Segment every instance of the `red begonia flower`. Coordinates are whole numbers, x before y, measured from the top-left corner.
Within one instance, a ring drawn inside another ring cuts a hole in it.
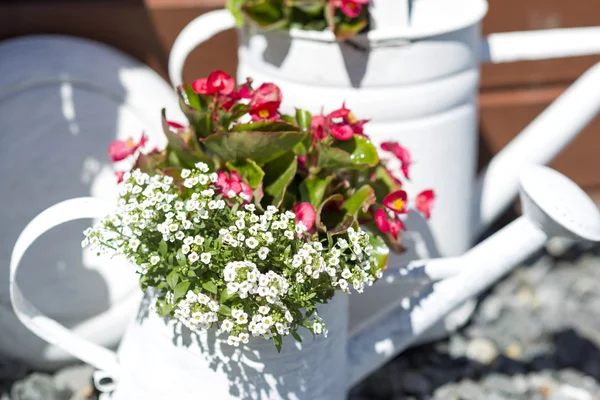
[[[386,212],[382,207],[375,212],[375,221],[377,226],[380,230],[380,231],[384,233],[388,233],[390,230],[390,224],[389,217]]]
[[[430,190],[425,190],[418,194],[415,200],[415,207],[419,212],[423,213],[426,219],[430,219],[431,215],[431,211],[433,207],[435,199],[435,195],[434,191],[429,189]]]
[[[409,174],[409,169],[412,164],[412,158],[410,152],[406,148],[402,146],[397,142],[385,142],[380,145],[382,150],[390,152],[394,154],[396,158],[400,161],[401,165],[401,169],[404,175],[408,179],[410,179]]]
[[[211,72],[207,79],[207,88],[209,94],[217,94],[229,95],[233,90],[235,86],[235,80],[229,75],[223,71],[218,70]]]
[[[313,141],[318,141],[326,137],[327,133],[327,119],[322,115],[316,115],[312,117],[311,124],[311,130],[313,134]]]
[[[258,105],[251,107],[249,112],[251,116],[254,121],[267,120],[271,121],[273,120],[277,120],[279,116],[278,110],[280,103],[276,102],[265,102],[267,103],[262,103]]]
[[[358,17],[362,10],[362,5],[368,4],[368,0],[341,0],[341,9],[344,14],[350,18],[354,18]]]
[[[112,162],[116,162],[121,161],[134,154],[135,152],[146,144],[148,139],[143,132],[140,141],[136,143],[130,138],[126,140],[122,141],[118,140],[111,143],[108,148],[108,156]]]
[[[209,92],[207,84],[207,78],[201,78],[192,82],[191,86],[193,91],[199,94],[203,94],[204,95],[209,94]]]
[[[397,214],[401,214],[408,213],[406,206],[407,200],[407,193],[403,190],[397,190],[387,195],[383,200],[383,205]]]
[[[310,203],[306,202],[302,202],[296,204],[293,209],[296,216],[296,224],[302,222],[305,227],[309,232],[314,226],[316,218],[316,213],[314,207]]]

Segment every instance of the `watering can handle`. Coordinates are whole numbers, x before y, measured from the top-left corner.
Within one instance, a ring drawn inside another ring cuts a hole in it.
[[[183,67],[188,56],[194,49],[202,43],[208,40],[217,34],[235,27],[235,20],[231,13],[226,9],[222,9],[203,14],[192,21],[180,32],[174,43],[169,56],[168,72],[171,84],[176,87],[182,84]]]
[[[65,350],[77,358],[114,376],[118,376],[119,366],[115,352],[81,338],[54,320],[45,315],[39,310],[25,297],[16,280],[18,269],[23,256],[29,247],[44,233],[61,224],[78,219],[103,217],[108,214],[110,210],[107,203],[99,199],[88,197],[65,200],[50,207],[35,217],[22,231],[15,244],[11,255],[9,283],[11,301],[15,313],[18,318],[30,331],[51,344]]]

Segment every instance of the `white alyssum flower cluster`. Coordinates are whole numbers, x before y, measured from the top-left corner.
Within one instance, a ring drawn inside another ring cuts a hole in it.
[[[162,315],[171,315],[192,330],[218,329],[226,334],[228,344],[235,346],[246,343],[253,337],[271,339],[279,348],[282,336],[293,334],[302,326],[317,335],[326,334],[325,324],[316,313],[318,304],[327,302],[335,289],[347,292],[352,288],[360,292],[382,274],[372,257],[368,233],[350,228],[347,233],[321,242],[316,235],[308,235],[305,225],[295,222],[295,214],[289,211],[282,212],[270,205],[263,211],[253,204],[246,204],[247,199],[220,194],[216,185],[217,175],[210,172],[205,164],[199,163],[194,170],[181,170],[181,179],[158,175],[150,176],[138,170],[126,174],[120,186],[120,196],[116,212],[85,232],[84,247],[90,244],[101,252],[124,255],[138,268],[142,289],[158,288],[157,311]]]

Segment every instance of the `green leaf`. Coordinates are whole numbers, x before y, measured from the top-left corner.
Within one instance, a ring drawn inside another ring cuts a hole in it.
[[[213,131],[212,113],[208,110],[208,106],[204,97],[194,92],[190,84],[186,84],[178,90],[180,108],[183,112],[199,137],[206,137]]]
[[[297,168],[297,158],[293,153],[289,152],[284,155],[272,161],[264,166],[265,175],[263,192],[266,194],[265,199],[269,200],[274,206],[279,207],[284,199],[285,197],[286,190],[296,174]]]
[[[274,132],[252,131],[220,132],[207,137],[203,142],[207,148],[224,161],[241,160],[250,159],[254,161],[258,164],[262,164],[273,160],[294,148],[294,146],[305,138],[308,133],[302,132]]]
[[[241,176],[245,179],[252,189],[256,189],[260,184],[265,174],[263,170],[254,161],[250,159],[235,161],[230,161],[226,164],[229,169],[237,171]]]
[[[226,4],[226,8],[231,12],[235,19],[237,26],[243,26],[244,22],[244,20],[242,12],[242,6],[245,0],[227,0]]]
[[[175,255],[177,263],[179,266],[183,267],[187,265],[187,261],[186,257],[182,252],[181,250],[178,250]]]
[[[376,196],[377,202],[381,203],[386,195],[394,191],[402,189],[402,185],[396,183],[388,171],[385,167],[380,165],[376,167],[373,176],[374,180],[370,183],[374,190]]]
[[[301,343],[302,343],[302,339],[301,338],[296,331],[290,331],[291,334],[295,340]]]
[[[187,293],[190,283],[189,281],[182,281],[175,286],[174,293],[174,299],[176,300],[180,298]]]
[[[316,212],[316,219],[315,224],[318,229],[324,232],[328,232],[328,227],[334,227],[338,225],[343,220],[343,215],[339,213],[329,213],[326,217],[324,214],[325,208],[329,203],[334,202],[342,202],[344,199],[341,194],[334,194],[323,201],[319,207]],[[324,220],[327,219],[327,221]]]
[[[375,194],[373,189],[368,185],[364,185],[348,198],[347,198],[341,208],[349,214],[356,216],[360,209],[365,213],[371,205],[375,203]]]
[[[309,129],[311,125],[312,117],[311,113],[307,111],[299,109],[296,109],[296,121],[302,130],[306,130],[305,131]]]
[[[326,190],[329,185],[334,177],[335,176],[331,175],[323,178],[318,176],[314,177],[310,177],[306,179],[301,183],[299,188],[300,192],[300,197],[302,202],[309,202],[313,206],[315,210],[319,208],[324,197],[326,192]]]
[[[169,304],[165,302],[157,306],[157,310],[160,316],[164,317],[170,314],[173,309],[175,306],[175,304]]]
[[[231,309],[227,306],[223,304],[221,304],[219,309],[219,313],[226,316],[231,316]]]
[[[161,240],[159,244],[159,253],[163,256],[165,256],[167,253],[168,248],[167,243],[163,240]]]
[[[301,131],[301,128],[295,125],[288,123],[280,121],[256,121],[251,123],[241,124],[237,125],[232,128],[231,132],[249,132],[253,131],[260,132],[297,132]]]
[[[273,336],[273,341],[278,352],[281,352],[282,344],[282,338],[280,335],[277,335]]]
[[[366,232],[369,234],[369,238],[371,246],[373,247],[371,251],[371,256],[376,260],[377,268],[382,271],[386,269],[389,258],[390,250],[386,244],[382,237],[379,236],[372,232]]]
[[[224,303],[225,302],[229,299],[235,295],[236,294],[230,294],[226,288],[220,291],[219,299],[220,303]]]
[[[276,0],[259,0],[250,2],[246,1],[242,6],[242,11],[257,24],[264,29],[275,29],[282,28],[287,22],[281,6]]]
[[[174,290],[179,280],[179,274],[174,270],[167,275],[166,279],[168,284],[170,288]]]
[[[349,227],[353,226],[357,221],[359,211],[366,212],[371,205],[375,202],[375,195],[373,190],[370,186],[365,185],[344,201],[341,207],[340,214],[337,218],[337,224],[333,227],[329,228],[336,220],[334,216],[329,215],[328,222],[324,225],[328,226],[328,232],[334,235],[345,233]]]
[[[168,141],[170,149],[174,152],[181,163],[188,168],[193,168],[197,162],[203,162],[209,165],[209,167],[213,168],[213,163],[210,157],[191,147],[180,134],[171,131],[171,130],[166,119],[165,111],[163,108],[162,115],[162,123],[163,129]],[[195,138],[191,138],[190,140],[195,140]]]
[[[379,161],[378,154],[376,148],[367,138],[355,134],[349,141],[341,141],[337,140],[330,146],[319,143],[319,155],[318,166],[321,168],[363,168],[366,166],[375,166]]]
[[[202,287],[209,292],[216,294],[218,293],[218,289],[216,285],[212,282],[209,281],[202,284]]]
[[[334,33],[337,38],[341,40],[347,39],[354,36],[361,31],[367,26],[367,17],[361,17],[347,21],[345,20],[335,25]]]

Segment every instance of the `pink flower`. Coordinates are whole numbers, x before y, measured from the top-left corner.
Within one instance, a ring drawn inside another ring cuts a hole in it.
[[[354,134],[364,135],[363,126],[369,120],[357,120],[351,111],[345,107],[345,102],[341,108],[330,113],[327,117],[331,134],[338,140],[348,140],[352,138]]]
[[[340,7],[343,13],[350,18],[354,18],[358,17],[362,10],[362,5],[368,4],[368,0],[341,0],[341,4]]]
[[[187,127],[183,125],[173,121],[167,121],[168,124],[170,128],[172,128],[175,130],[183,130],[187,129]]]
[[[116,170],[115,175],[117,178],[117,182],[120,183],[123,181],[123,177],[125,173],[125,171],[117,171]]]
[[[279,103],[275,102],[266,102],[268,103],[263,103],[259,105],[252,107],[249,112],[253,120],[256,121],[265,120],[270,121],[277,120],[279,116],[278,107],[279,109]]]
[[[407,230],[397,214],[392,217],[391,218],[388,214],[382,207],[376,211],[375,216],[375,220],[376,224],[380,231],[384,233],[389,233],[396,240],[401,230]]]
[[[418,194],[415,200],[415,207],[419,212],[423,213],[426,219],[430,219],[431,215],[431,211],[434,205],[435,195],[434,191],[429,189],[430,190],[425,190]]]
[[[265,103],[274,103],[281,104],[282,98],[281,90],[275,84],[271,83],[264,83],[255,90],[253,94],[249,105],[251,108],[259,106]]]
[[[384,209],[381,208],[376,211],[375,216],[375,221],[378,228],[384,233],[388,233],[390,230],[390,224],[389,217]]]
[[[191,86],[194,91],[199,94],[208,95],[216,94],[229,95],[233,90],[235,86],[235,80],[222,70],[212,71],[208,78],[201,78],[194,81]]]
[[[354,133],[352,127],[346,124],[331,124],[330,129],[331,133],[336,139],[344,141],[349,140],[353,137]]]
[[[232,190],[236,196],[237,195],[244,194],[244,203],[248,202],[252,199],[253,195],[252,189],[247,183],[243,182],[241,177],[237,171],[231,171],[229,178],[226,172],[221,171],[217,173],[217,180],[215,184],[219,189],[219,193],[223,193],[227,197]]]
[[[383,205],[392,211],[397,214],[404,214],[409,212],[406,207],[407,201],[407,193],[403,190],[397,190],[387,195],[383,200]]]
[[[312,117],[311,124],[311,129],[313,136],[313,141],[318,141],[325,138],[327,134],[327,119],[322,115],[316,115]]]
[[[316,218],[316,214],[315,210],[311,204],[307,202],[302,202],[296,204],[293,209],[296,216],[296,224],[302,222],[305,227],[306,227],[307,231],[311,231],[314,226]]]
[[[108,156],[112,162],[116,162],[121,161],[134,154],[147,143],[148,139],[143,132],[139,143],[135,143],[132,138],[122,141],[114,141],[109,145],[108,150]]]
[[[279,116],[278,109],[282,100],[281,90],[274,84],[270,83],[265,83],[256,89],[253,93],[249,104],[250,108],[249,112],[253,120],[276,120]]]
[[[235,86],[235,80],[228,74],[221,70],[211,72],[207,79],[207,88],[210,94],[214,94],[216,93],[225,95],[229,95],[233,90]]]
[[[413,162],[410,152],[406,148],[401,146],[398,142],[385,142],[380,145],[382,150],[390,152],[394,154],[396,158],[400,161],[401,165],[401,169],[404,175],[408,179],[410,179],[409,174],[409,169]]]
[[[207,78],[201,78],[192,82],[191,86],[193,91],[199,94],[205,94],[203,95],[209,94],[209,92],[207,84]]]

